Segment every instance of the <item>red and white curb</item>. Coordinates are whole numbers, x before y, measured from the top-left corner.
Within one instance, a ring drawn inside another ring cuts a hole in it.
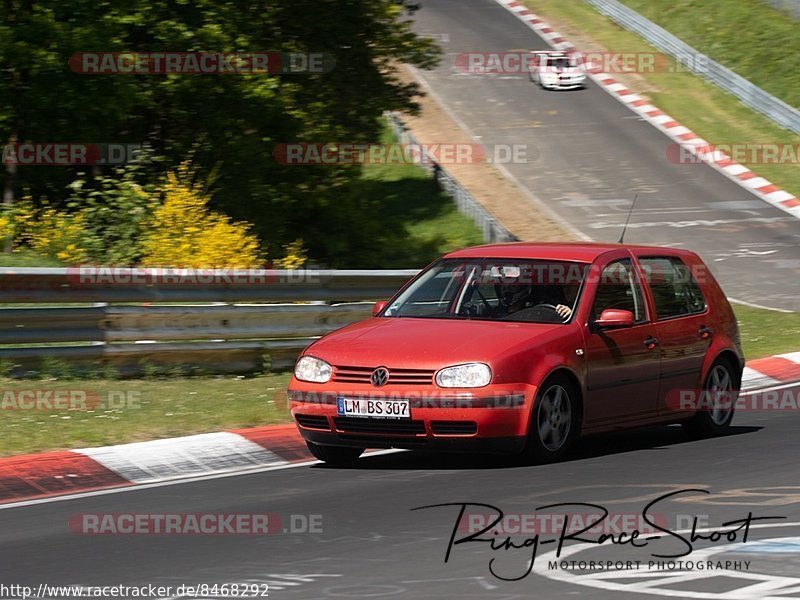
[[[800,200],[792,194],[780,188],[743,165],[736,162],[721,151],[707,151],[712,148],[711,144],[631,90],[607,73],[601,72],[588,74],[599,86],[691,153],[701,161],[707,164],[769,204],[800,219]],[[576,47],[520,2],[516,0],[494,0],[516,16],[554,49],[565,51],[576,51]]]
[[[748,362],[743,372],[742,385],[742,390],[752,390],[772,387],[800,381],[800,352],[793,352],[755,360]]]
[[[207,476],[242,473],[308,461],[312,459],[294,423],[251,428],[111,446],[16,456],[0,459],[0,505],[55,496],[130,486],[143,485]],[[744,370],[742,388],[746,392],[800,382],[800,351],[751,361]]]
[[[0,459],[0,504],[60,495],[119,487],[150,484],[202,476],[243,472],[307,461],[312,459],[294,424],[285,424],[102,447],[16,456]]]

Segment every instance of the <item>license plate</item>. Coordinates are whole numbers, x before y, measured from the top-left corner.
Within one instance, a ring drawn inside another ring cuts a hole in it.
[[[358,399],[337,397],[337,411],[340,416],[348,416],[378,418],[393,419],[411,419],[409,400],[365,399]]]

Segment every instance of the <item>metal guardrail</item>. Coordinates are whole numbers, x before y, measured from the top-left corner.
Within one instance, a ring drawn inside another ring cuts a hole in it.
[[[149,368],[182,367],[220,373],[246,373],[261,369],[267,359],[271,369],[289,368],[301,350],[319,336],[369,316],[373,301],[391,297],[417,270],[376,271],[372,270],[331,271],[219,270],[196,271],[118,268],[112,269],[0,268],[0,301],[12,306],[0,309],[0,358],[16,375],[41,371],[46,360],[62,360],[78,368],[112,365],[121,375],[135,375]],[[89,302],[89,306],[16,306],[12,304],[59,304]]]
[[[800,19],[800,0],[761,0],[765,3],[778,10],[780,10],[789,14],[796,19]]]
[[[421,165],[432,174],[446,193],[451,197],[459,211],[471,219],[482,232],[484,242],[488,243],[517,241],[516,237],[512,234],[489,213],[457,180],[442,166],[429,157]],[[417,140],[397,114],[388,111],[386,116],[394,134],[400,144],[407,144],[420,145]]]
[[[800,135],[800,111],[777,98],[698,51],[667,31],[616,0],[584,0],[599,11],[627,29],[637,33],[655,47],[676,59],[688,69],[707,79],[738,98],[742,103],[765,115],[779,125]]]
[[[255,302],[330,301],[360,300],[384,297],[388,291],[395,290],[417,272],[416,270],[299,270],[295,271],[243,269],[211,270],[115,268],[93,267],[59,268],[20,268],[0,267],[0,303],[139,302]]]

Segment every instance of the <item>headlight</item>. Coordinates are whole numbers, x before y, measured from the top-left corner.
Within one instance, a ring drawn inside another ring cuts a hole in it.
[[[295,376],[298,380],[317,383],[324,383],[330,380],[332,373],[332,368],[330,364],[323,360],[310,356],[303,356],[297,361],[294,372]]]
[[[435,379],[437,384],[442,387],[451,388],[467,388],[484,387],[490,383],[492,375],[491,370],[488,365],[481,363],[469,363],[445,368],[439,371],[436,375]]]
[[[546,72],[541,75],[542,80],[555,80],[557,79],[557,75],[551,72]]]

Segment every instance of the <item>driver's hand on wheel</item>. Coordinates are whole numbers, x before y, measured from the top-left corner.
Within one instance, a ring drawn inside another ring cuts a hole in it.
[[[564,304],[558,304],[555,309],[559,316],[566,320],[572,315],[572,309]]]

